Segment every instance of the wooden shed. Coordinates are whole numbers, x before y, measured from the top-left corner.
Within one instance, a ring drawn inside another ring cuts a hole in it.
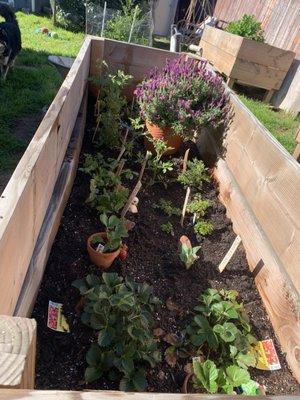
[[[101,74],[99,60],[105,59],[111,70],[121,69],[134,76],[134,83],[139,82],[152,67],[164,65],[166,59],[177,55],[166,51],[88,36],[85,41],[71,69],[18,165],[0,199],[0,314],[6,315],[0,317],[0,388],[0,399],[82,399],[89,400],[96,399],[128,398],[161,400],[168,399],[212,399],[217,397],[206,395],[154,394],[128,394],[117,392],[81,392],[33,391],[36,323],[29,319],[52,245],[75,177],[84,131],[89,77]],[[212,136],[201,135],[198,144],[201,154],[217,158],[214,173],[219,185],[221,199],[233,224],[234,230],[242,239],[251,271],[287,360],[296,378],[300,381],[300,296],[300,231],[300,166],[260,123],[240,101],[234,93],[229,90],[234,112],[234,116],[223,144],[226,148],[225,155],[220,156],[220,149]]]

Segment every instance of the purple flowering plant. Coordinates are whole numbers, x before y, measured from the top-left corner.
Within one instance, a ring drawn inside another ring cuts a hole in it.
[[[231,108],[229,101],[229,97],[226,93],[221,78],[206,68],[206,62],[187,58],[183,56],[177,59],[168,60],[164,68],[160,70],[156,68],[151,72],[149,77],[136,87],[135,93],[140,109],[141,117],[153,124],[162,127],[170,127],[174,133],[181,135],[184,139],[189,139],[204,126],[210,126],[214,128],[227,124]]]

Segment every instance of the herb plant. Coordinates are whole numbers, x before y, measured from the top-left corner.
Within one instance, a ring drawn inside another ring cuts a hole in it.
[[[100,236],[94,240],[94,244],[96,243],[104,243],[104,247],[103,252],[112,252],[120,248],[122,242],[122,238],[129,236],[123,222],[121,219],[114,215],[108,217],[105,213],[100,216],[101,223],[105,226],[105,230],[107,237],[104,241]]]
[[[203,182],[209,182],[210,180],[208,173],[208,169],[204,165],[203,161],[199,160],[196,158],[192,159],[194,160],[188,161],[186,171],[181,173],[178,177],[178,181],[185,187],[190,187],[196,189],[197,191],[201,191],[202,190]]]
[[[247,38],[260,42],[264,42],[264,33],[262,29],[261,22],[257,21],[254,15],[249,15],[245,14],[241,19],[237,21],[233,21],[229,23],[225,30],[228,32]]]
[[[180,243],[179,250],[179,255],[180,259],[185,265],[187,269],[189,269],[199,257],[197,255],[198,251],[200,250],[201,246],[190,247],[185,243]]]
[[[237,302],[238,292],[231,290],[228,291],[224,290],[218,291],[213,289],[209,289],[204,292],[200,299],[200,304],[194,308],[195,314],[192,323],[187,327],[186,332],[188,337],[188,341],[196,348],[196,352],[205,355],[214,360],[217,366],[224,369],[228,366],[234,365],[246,369],[250,366],[255,366],[256,362],[255,355],[251,352],[253,343],[256,343],[256,339],[251,335],[251,327],[242,303]]]
[[[145,283],[141,284],[136,283],[127,278],[120,277],[115,273],[103,273],[101,278],[90,274],[84,279],[76,281],[72,285],[79,289],[84,301],[84,309],[81,318],[82,322],[98,332],[97,342],[92,344],[86,356],[88,366],[85,372],[85,381],[90,382],[98,379],[106,372],[110,380],[119,382],[119,390],[132,391],[144,391],[147,385],[146,372],[143,367],[147,362],[153,367],[162,359],[155,340],[152,333],[153,327],[152,314],[154,310],[154,305],[158,303],[158,299],[153,297],[151,287]]]
[[[213,232],[214,228],[213,224],[209,221],[206,221],[202,219],[199,219],[194,226],[194,231],[197,235],[204,236],[210,235]]]
[[[178,208],[173,206],[172,202],[170,200],[166,200],[162,198],[161,197],[156,205],[155,203],[152,207],[155,209],[159,209],[160,210],[169,217],[173,216],[171,215],[180,216],[181,214],[181,210]]]
[[[107,71],[107,64],[103,62],[103,69],[106,68],[106,71],[102,73],[100,80],[100,89],[99,96],[96,107],[97,111],[97,122],[95,134],[98,144],[110,147],[117,147],[121,142],[121,119],[126,107],[126,100],[122,93],[122,91],[126,85],[133,77],[125,74],[123,71],[118,70],[115,75],[109,74]]]
[[[174,228],[171,222],[166,223],[161,225],[161,229],[164,233],[171,234],[169,235],[174,236]]]
[[[152,154],[151,158],[148,161],[148,167],[152,172],[152,177],[148,184],[152,185],[158,181],[162,181],[166,184],[165,179],[165,175],[169,172],[173,170],[173,164],[172,160],[168,159],[163,159],[164,153],[169,149],[166,144],[164,140],[159,139],[155,140],[148,136],[148,140],[153,144],[155,150],[155,154]]]
[[[200,194],[196,194],[193,199],[193,200],[188,203],[187,207],[187,211],[188,213],[195,214],[197,218],[201,218],[205,216],[206,210],[212,206],[212,202],[208,200],[202,199],[202,198]]]
[[[177,59],[168,60],[165,67],[159,70],[157,68],[152,71],[148,79],[144,80],[137,88],[135,92],[140,109],[142,118],[157,126],[164,127],[170,127],[175,133],[180,135],[186,139],[192,139],[195,132],[198,132],[202,126],[211,126],[215,128],[228,122],[231,107],[221,78],[206,68],[206,62],[192,59],[183,56]]]

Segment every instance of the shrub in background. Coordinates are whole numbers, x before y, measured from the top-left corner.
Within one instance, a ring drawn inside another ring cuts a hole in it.
[[[249,15],[245,14],[240,20],[230,22],[225,30],[230,33],[238,35],[247,38],[260,42],[264,42],[264,31],[262,30],[261,23],[257,21],[254,15]]]

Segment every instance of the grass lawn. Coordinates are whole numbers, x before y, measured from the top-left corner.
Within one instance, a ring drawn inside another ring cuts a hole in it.
[[[17,16],[21,30],[22,36],[22,45],[23,49],[17,59],[14,70],[10,71],[5,82],[0,82],[0,173],[9,169],[14,168],[27,144],[21,139],[15,136],[13,130],[13,124],[18,118],[38,112],[46,105],[50,104],[56,93],[61,83],[60,76],[54,67],[49,64],[47,58],[50,54],[74,57],[76,56],[80,48],[84,38],[84,34],[76,34],[54,27],[50,19],[43,17],[32,15],[28,15],[21,13],[17,13]],[[54,31],[58,33],[59,39],[50,38],[45,35],[35,33],[35,28],[46,26],[50,31]]]
[[[289,153],[293,153],[296,146],[295,134],[299,128],[300,122],[300,117],[294,117],[291,113],[287,113],[281,110],[277,111],[271,109],[268,105],[257,100],[253,100],[246,97],[242,95],[239,96],[242,101],[247,107],[258,119],[275,137],[289,152]]]

